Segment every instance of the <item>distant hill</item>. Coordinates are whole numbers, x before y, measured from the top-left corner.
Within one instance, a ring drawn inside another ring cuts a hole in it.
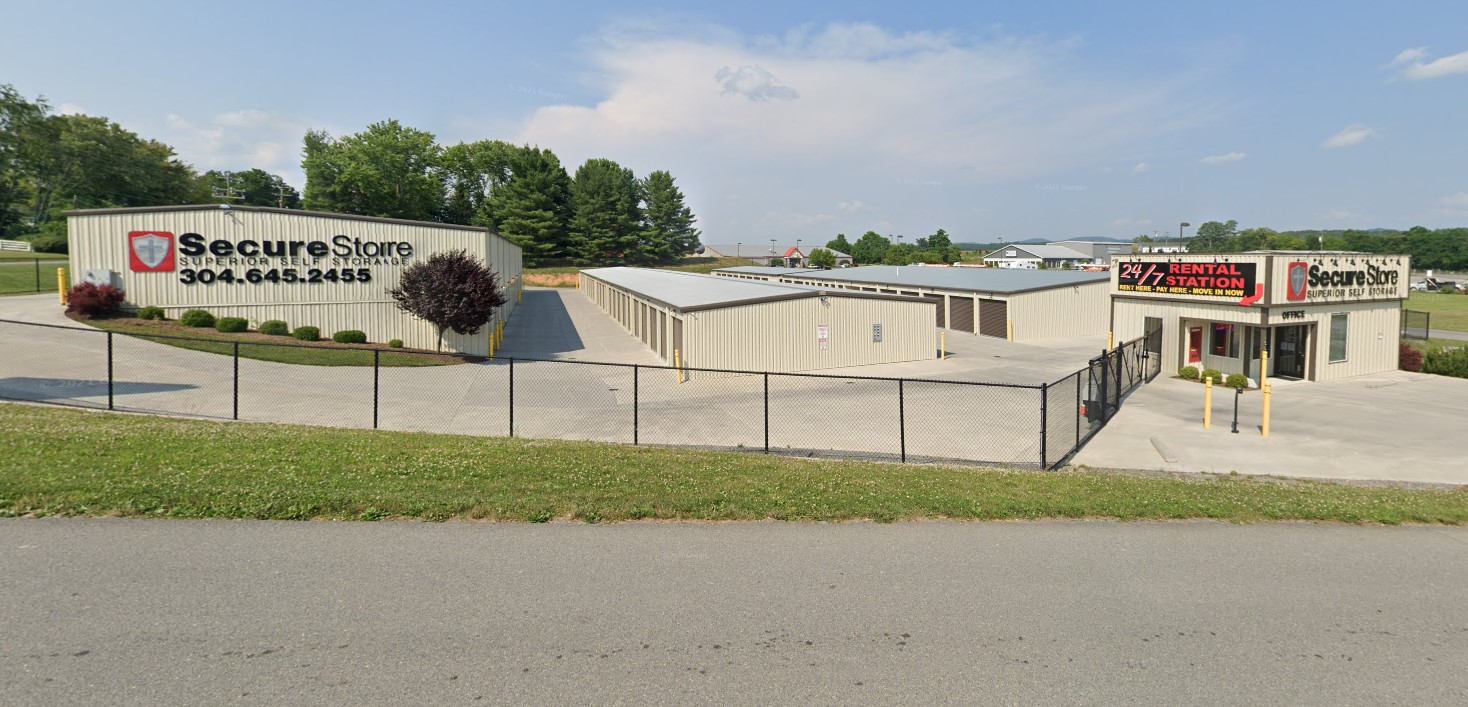
[[[1064,240],[1095,242],[1131,243],[1133,239],[1127,238],[1101,237],[1093,236],[1091,237],[1080,237],[1061,239],[1030,238],[1022,240],[1010,240],[988,243],[962,242],[954,243],[959,249],[967,251],[991,251],[1009,245],[1035,245],[1051,243]]]

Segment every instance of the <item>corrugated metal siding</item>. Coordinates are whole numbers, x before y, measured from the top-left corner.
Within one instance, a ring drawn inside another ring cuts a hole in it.
[[[969,333],[975,333],[975,309],[974,304],[975,300],[971,297],[959,296],[951,296],[950,301],[950,325],[953,329]]]
[[[132,306],[161,306],[173,314],[192,308],[206,309],[218,316],[243,316],[255,323],[271,319],[285,320],[292,326],[320,326],[324,335],[345,329],[362,329],[373,342],[400,337],[409,347],[434,348],[433,327],[395,309],[386,290],[396,286],[403,266],[355,263],[330,255],[315,259],[302,255],[299,262],[283,266],[278,258],[194,266],[180,263],[178,268],[230,269],[240,282],[251,267],[266,270],[293,267],[304,276],[307,269],[371,268],[371,282],[336,283],[182,284],[178,272],[139,273],[130,272],[127,234],[132,231],[168,231],[176,235],[198,232],[208,240],[304,241],[319,240],[330,243],[333,236],[344,235],[367,242],[408,241],[414,245],[414,256],[408,262],[420,261],[433,252],[460,248],[486,261],[497,274],[508,301],[495,318],[503,322],[513,311],[522,285],[520,248],[498,235],[471,231],[300,214],[227,210],[218,210],[74,215],[68,218],[71,245],[72,281],[79,283],[86,269],[112,269]],[[488,332],[473,336],[445,335],[445,349],[476,354],[488,354]]]
[[[979,334],[992,337],[1007,338],[1008,320],[1008,311],[1007,302],[996,300],[980,299],[979,304]]]
[[[1397,370],[1399,363],[1400,329],[1400,308],[1382,304],[1356,303],[1348,304],[1325,305],[1318,307],[1319,315],[1309,318],[1316,322],[1313,341],[1314,365],[1318,374],[1315,380],[1330,380]],[[1347,361],[1335,363],[1329,363],[1330,312],[1348,312],[1347,342]]]
[[[928,359],[935,356],[935,333],[930,303],[853,299],[831,295],[825,302],[815,298],[741,306],[685,314],[689,349],[686,366],[755,371],[801,371]],[[829,334],[827,350],[819,349],[818,326],[827,324]],[[883,325],[883,342],[872,342],[872,324]]]
[[[1107,330],[1109,314],[1109,286],[1106,281],[1097,282],[1014,295],[1009,298],[1008,318],[1014,322],[1014,341],[1023,341],[1104,334]]]

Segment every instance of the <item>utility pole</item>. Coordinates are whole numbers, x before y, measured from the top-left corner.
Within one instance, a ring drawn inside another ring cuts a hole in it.
[[[281,181],[276,184],[276,189],[278,196],[278,207],[284,209],[284,197],[286,193],[286,187],[285,182]]]
[[[245,196],[243,191],[233,188],[233,172],[223,172],[219,178],[223,182],[222,186],[216,186],[213,190],[213,197],[221,199],[241,199]]]

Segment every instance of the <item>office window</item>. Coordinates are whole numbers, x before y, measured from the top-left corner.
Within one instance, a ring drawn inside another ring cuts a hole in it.
[[[1213,324],[1210,351],[1211,355],[1219,357],[1238,358],[1238,344],[1235,325],[1215,323]]]
[[[1347,313],[1332,313],[1330,325],[1329,361],[1333,363],[1347,361],[1347,334],[1348,326]]]

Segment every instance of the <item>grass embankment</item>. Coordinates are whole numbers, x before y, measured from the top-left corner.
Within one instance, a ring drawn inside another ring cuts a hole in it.
[[[257,332],[222,333],[213,329],[185,327],[170,321],[155,321],[126,317],[96,320],[72,317],[79,323],[156,343],[197,351],[233,356],[234,342],[240,342],[240,358],[273,362],[319,366],[373,366],[373,348],[381,351],[379,364],[383,367],[413,367],[452,365],[483,359],[431,353],[405,354],[403,350],[376,344],[344,345],[329,341],[306,342],[289,337],[264,335]],[[187,340],[163,337],[189,337]]]
[[[1450,491],[1393,489],[1229,477],[1193,479],[1071,471],[1045,472],[805,460],[762,455],[632,447],[601,444],[316,428],[252,423],[224,423],[102,413],[0,403],[7,454],[0,456],[0,515],[53,514],[298,519],[464,518],[527,521],[572,518],[593,522],[633,519],[812,520],[953,518],[962,519],[1067,518],[1281,520],[1460,524],[1468,521],[1468,488]]]
[[[18,294],[44,292],[56,293],[58,287],[56,270],[67,265],[67,260],[42,261],[40,265],[39,286],[38,290],[36,269],[32,261],[34,257],[29,257],[23,260],[8,258],[0,260],[0,294]]]
[[[583,267],[568,266],[564,267],[531,268],[523,271],[523,276],[527,285],[543,287],[576,287],[578,283],[578,275]],[[659,269],[707,274],[716,269],[722,268],[755,265],[753,261],[747,259],[731,257],[684,258],[676,264],[652,266]]]
[[[1468,295],[1412,292],[1404,307],[1406,309],[1430,312],[1429,323],[1431,329],[1462,332],[1468,332]]]

